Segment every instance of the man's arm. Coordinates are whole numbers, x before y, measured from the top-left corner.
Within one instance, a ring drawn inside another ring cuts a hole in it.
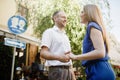
[[[46,59],[49,60],[57,60],[63,62],[68,62],[70,60],[69,56],[65,55],[55,55],[51,53],[50,52],[48,48],[49,47],[43,46],[42,45],[40,55],[41,57]],[[66,54],[70,53],[68,52],[66,53],[64,54]]]

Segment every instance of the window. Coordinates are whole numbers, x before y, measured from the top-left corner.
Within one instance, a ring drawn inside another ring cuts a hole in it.
[[[19,4],[18,9],[18,13],[19,11],[20,15],[27,19],[28,13],[28,9],[25,7]]]

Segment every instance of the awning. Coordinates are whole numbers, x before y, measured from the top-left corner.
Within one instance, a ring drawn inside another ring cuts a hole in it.
[[[28,43],[39,45],[40,44],[40,40],[34,37],[23,34],[19,34],[21,35],[17,35],[17,39],[25,42]],[[6,37],[14,39],[16,35],[7,30],[0,28],[0,35],[6,36]]]

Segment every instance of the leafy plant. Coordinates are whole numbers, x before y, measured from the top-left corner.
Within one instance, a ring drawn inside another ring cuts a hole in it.
[[[53,13],[57,10],[64,10],[67,14],[68,19],[67,20],[68,22],[66,26],[66,30],[67,34],[69,37],[71,45],[72,51],[75,54],[81,54],[82,52],[82,43],[85,32],[85,26],[83,25],[81,25],[80,20],[80,11],[83,9],[81,9],[83,5],[91,3],[99,5],[101,9],[107,8],[105,9],[108,10],[107,14],[103,13],[105,15],[104,17],[108,24],[109,23],[111,22],[109,20],[108,22],[109,14],[109,4],[107,0],[102,1],[100,0],[41,0],[33,1],[31,5],[30,6],[30,1],[26,0],[25,0],[27,4],[26,5],[29,9],[28,25],[33,26],[34,34],[36,37],[41,38],[43,32],[48,28],[52,27],[53,25],[53,23],[51,17]],[[81,62],[79,61],[73,61],[73,65],[76,69],[77,71],[81,71],[79,72],[84,76],[79,76],[81,77],[85,80],[85,76],[84,67],[81,66]]]

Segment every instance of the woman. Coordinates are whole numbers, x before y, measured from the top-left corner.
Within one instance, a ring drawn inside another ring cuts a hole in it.
[[[87,26],[86,29],[86,34],[84,38],[83,45],[83,54],[79,55],[69,54],[70,58],[74,60],[82,60],[82,65],[86,67],[85,72],[86,70],[87,80],[115,80],[115,75],[113,70],[111,66],[108,62],[108,56],[109,48],[107,38],[105,27],[103,23],[103,19],[102,18],[101,13],[97,6],[92,4],[87,4],[89,5],[85,5],[82,12],[81,13],[80,18],[81,16],[81,23],[85,24]]]

